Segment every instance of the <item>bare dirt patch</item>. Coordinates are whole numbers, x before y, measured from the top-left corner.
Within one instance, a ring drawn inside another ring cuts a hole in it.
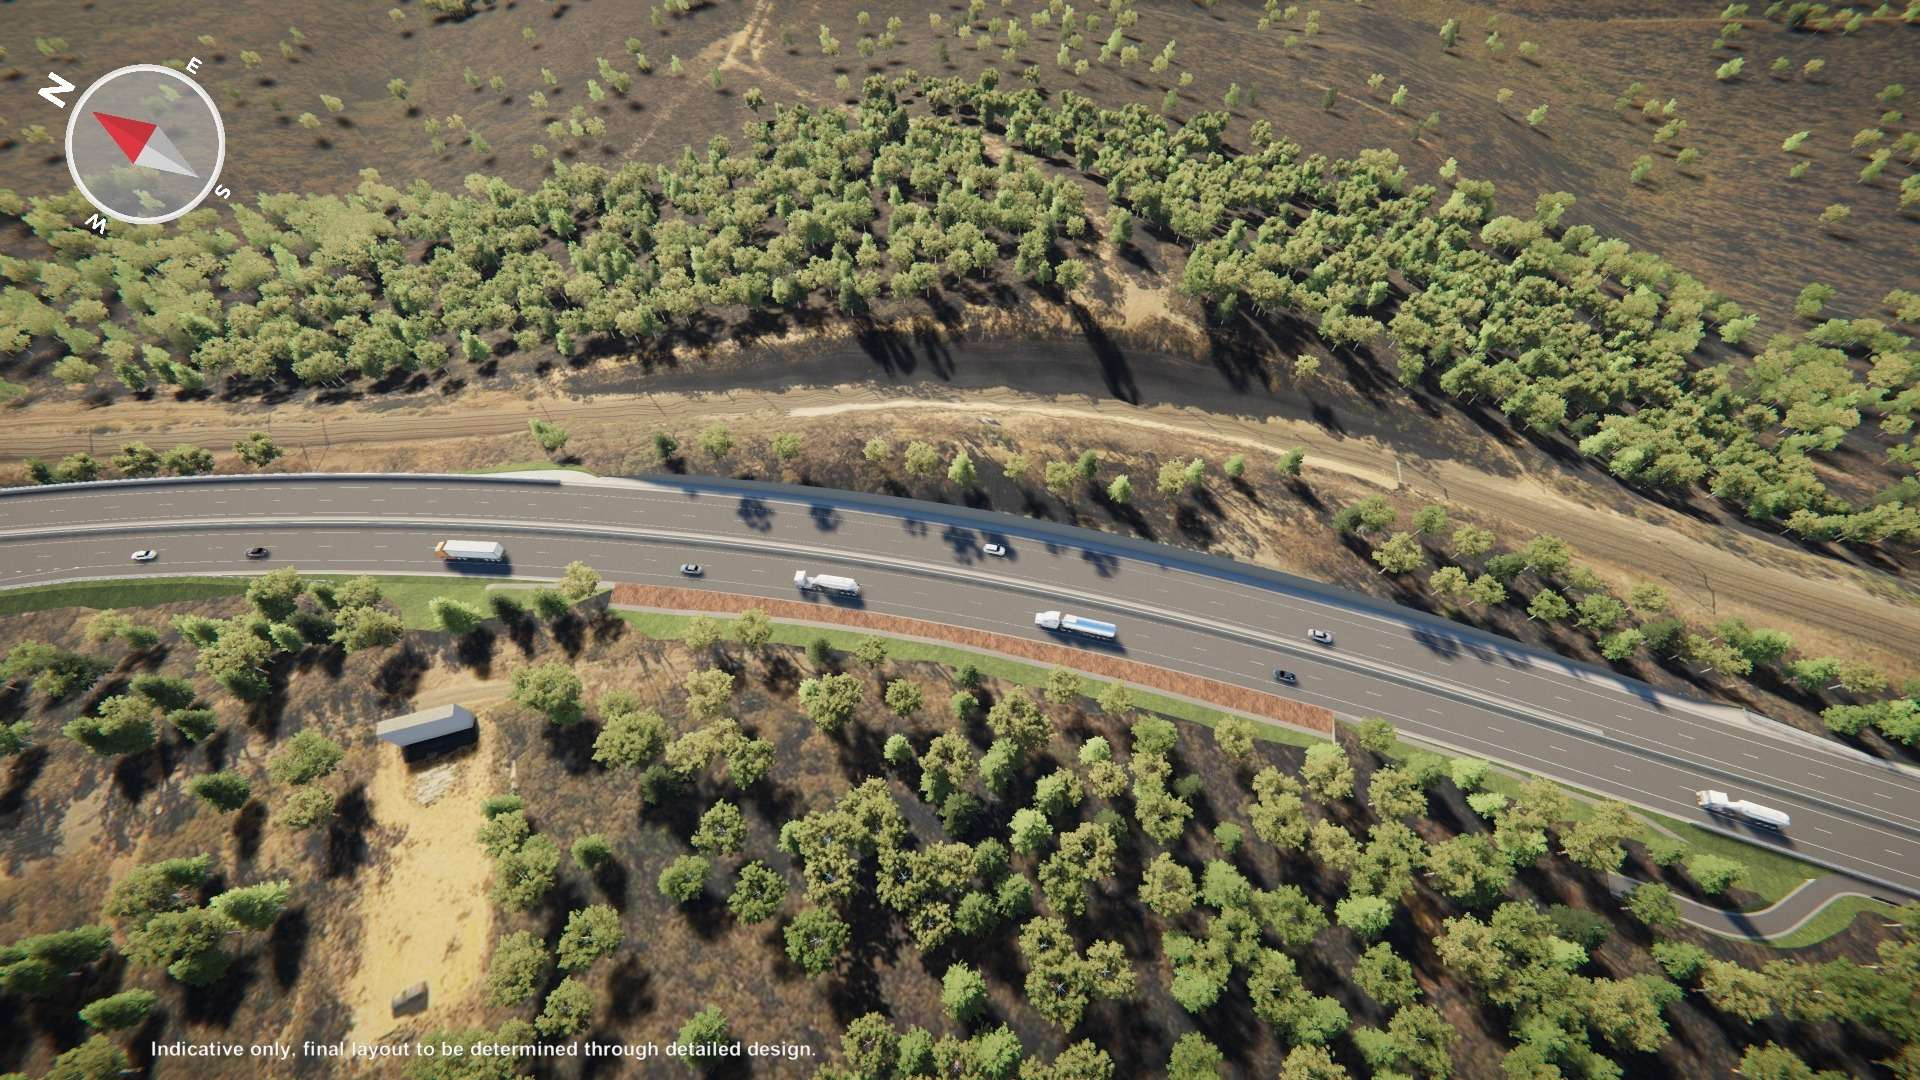
[[[430,989],[427,1010],[407,1023],[444,1023],[449,1015],[468,1004],[484,973],[494,909],[487,894],[493,868],[471,835],[481,819],[480,802],[489,795],[494,744],[487,715],[477,747],[460,760],[409,766],[398,747],[377,746],[378,763],[365,792],[374,818],[399,831],[398,840],[388,845],[377,876],[363,885],[355,910],[360,920],[358,965],[351,984],[342,995],[353,1016],[347,1040],[362,1043],[380,1042],[403,1024],[390,1015],[390,1000],[405,988],[424,980]],[[450,767],[455,774],[449,781],[441,771]]]
[[[412,709],[420,710],[451,703],[461,704],[477,711],[479,706],[505,700],[511,692],[510,681],[495,675],[483,675],[470,669],[436,666],[423,675],[412,695]]]
[[[164,745],[122,762],[103,761],[50,732],[80,705],[0,695],[0,706],[33,721],[45,745],[0,767],[7,800],[0,813],[5,852],[26,870],[0,880],[0,942],[88,920],[126,865],[213,851],[220,884],[290,878],[295,901],[270,932],[237,940],[238,964],[216,988],[190,992],[152,968],[103,962],[54,996],[0,1015],[0,1068],[41,1074],[55,1053],[86,1039],[74,1011],[91,999],[138,986],[160,994],[158,1017],[131,1049],[143,1064],[146,1041],[337,1041],[351,1032],[405,1039],[444,1025],[496,1024],[539,1007],[489,1007],[470,993],[496,936],[525,929],[552,943],[573,908],[604,902],[618,910],[626,943],[582,975],[596,994],[594,1038],[666,1042],[696,1008],[717,1004],[743,1039],[805,1042],[831,1062],[845,1024],[870,1008],[939,1033],[958,1032],[939,1007],[940,973],[959,960],[984,972],[996,1018],[1017,1032],[1031,1057],[1048,1058],[1072,1038],[1095,1037],[1127,1076],[1159,1075],[1180,1035],[1201,1028],[1249,1075],[1273,1075],[1286,1046],[1237,989],[1198,1019],[1171,1000],[1163,931],[1199,932],[1201,915],[1164,920],[1141,907],[1133,883],[1158,848],[1127,829],[1116,878],[1095,888],[1086,922],[1092,935],[1121,940],[1139,973],[1139,992],[1127,1003],[1099,1002],[1066,1038],[1026,1002],[1012,924],[920,953],[897,915],[872,904],[853,912],[854,944],[845,964],[811,979],[785,959],[779,923],[805,905],[796,894],[776,922],[745,927],[728,915],[723,895],[748,858],[797,876],[777,837],[781,823],[822,807],[867,777],[881,777],[907,817],[916,845],[1005,835],[1009,815],[1032,797],[1029,780],[987,802],[983,819],[957,838],[946,835],[911,774],[881,757],[885,738],[896,731],[923,745],[951,723],[936,709],[899,719],[871,694],[839,736],[819,732],[794,709],[794,683],[810,665],[799,649],[695,651],[642,637],[619,620],[586,610],[546,628],[529,621],[483,656],[440,633],[411,633],[397,646],[345,656],[319,649],[278,673],[274,698],[230,723],[222,745]],[[563,728],[508,704],[483,708],[478,750],[406,769],[396,749],[372,740],[370,719],[432,694],[490,685],[468,673],[550,661],[566,662],[581,676],[589,703],[610,689],[632,690],[680,733],[694,728],[681,687],[687,673],[717,663],[736,677],[728,709],[745,730],[776,744],[768,778],[745,793],[707,774],[666,800],[643,799],[639,782],[591,760],[595,722]],[[1324,910],[1346,894],[1340,876],[1261,843],[1222,848],[1220,825],[1248,826],[1252,769],[1299,770],[1299,748],[1262,742],[1249,763],[1230,760],[1203,727],[1180,723],[1170,760],[1193,792],[1194,819],[1171,849],[1187,865],[1228,858],[1259,888],[1297,884]],[[342,793],[342,819],[329,829],[246,841],[246,823],[198,805],[179,788],[211,768],[234,767],[250,777],[263,804],[285,796],[264,774],[263,757],[298,729],[320,730],[348,747],[339,769],[321,782]],[[546,901],[525,915],[496,914],[482,892],[490,873],[474,841],[479,799],[516,783],[536,828],[565,847],[585,832],[605,833],[616,854],[612,871],[589,876],[565,859]],[[1482,1007],[1437,959],[1432,939],[1459,908],[1420,885],[1386,936],[1418,968],[1427,999],[1462,1032],[1457,1074],[1493,1077],[1506,1044],[1504,1016]],[[1599,880],[1557,861],[1516,881],[1516,897],[1588,907],[1611,918],[1614,933],[1589,970],[1614,977],[1650,969],[1644,932],[1616,913]],[[1747,1040],[1691,995],[1668,1010],[1677,1038],[1633,1063],[1635,1077],[1723,1076]],[[742,853],[721,857],[705,896],[677,906],[653,887],[661,867],[685,852],[703,809],[721,798],[739,802],[747,825]],[[1382,1025],[1387,1013],[1351,985],[1349,972],[1364,943],[1333,927],[1297,956],[1307,987],[1338,999],[1356,1024]],[[1123,721],[1085,708],[1048,708],[1056,733],[1033,763],[1036,772],[1073,767],[1079,744],[1098,734],[1118,750],[1130,744]],[[106,804],[98,848],[57,850],[36,840],[83,792]],[[1863,1074],[1887,1051],[1821,1028],[1793,1030],[1824,1062]],[[1448,789],[1416,826],[1429,841],[1485,826]],[[863,680],[907,679],[935,700],[956,688],[952,673],[935,664],[894,662]],[[1888,930],[1865,919],[1803,958],[1870,957]],[[0,627],[70,643],[83,612],[8,617]],[[433,1005],[399,1025],[386,1021],[387,999],[428,969]],[[1360,833],[1374,820],[1359,797],[1310,811]],[[190,651],[168,630],[155,670],[191,676]],[[205,1080],[254,1080],[258,1063],[213,1061],[195,1072]],[[318,1080],[341,1073],[326,1059],[295,1059],[273,1075]],[[1710,951],[1757,965],[1771,955],[1682,930]],[[541,1078],[606,1076],[561,1060],[530,1067]],[[1125,822],[1127,802],[1090,798],[1077,811],[1086,821],[1110,810]],[[991,739],[978,722],[959,729],[977,754]],[[241,600],[200,604],[208,615],[234,614]],[[991,702],[1009,689],[990,677],[978,692]],[[1032,874],[1035,857],[1015,856],[1017,872]],[[771,1063],[755,1076],[790,1075]],[[422,787],[442,790],[423,808]]]

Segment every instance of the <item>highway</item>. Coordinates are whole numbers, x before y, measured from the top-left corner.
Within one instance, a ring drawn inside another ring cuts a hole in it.
[[[268,476],[109,483],[0,491],[0,588],[85,579],[247,572],[292,565],[308,572],[442,574],[464,572],[432,557],[438,538],[499,540],[508,550],[508,566],[469,566],[466,572],[552,578],[571,560],[585,560],[610,581],[681,585],[792,599],[794,570],[855,576],[869,610],[1036,638],[1033,612],[1054,608],[1113,622],[1121,629],[1116,651],[1135,660],[1282,694],[1350,717],[1385,716],[1410,737],[1490,759],[1798,855],[1896,892],[1920,896],[1920,775],[1729,709],[1662,695],[1647,686],[1413,611],[1313,582],[1180,550],[1008,515],[841,492],[697,480],[645,483],[570,477],[565,483],[478,477]],[[1693,806],[1692,792],[1709,785],[1787,811],[1793,826],[1780,836],[1712,819]],[[687,560],[705,564],[707,577],[691,582],[676,571]],[[269,561],[247,562],[241,553],[255,544],[271,548]],[[1335,635],[1331,649],[1307,641],[1309,626]],[[1298,673],[1297,688],[1274,683],[1276,666]],[[981,554],[988,541],[1009,546],[1007,560]],[[157,548],[153,563],[130,562],[133,549]]]

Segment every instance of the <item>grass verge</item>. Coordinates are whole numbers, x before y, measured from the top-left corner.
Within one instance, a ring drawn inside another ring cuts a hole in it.
[[[1643,825],[1636,838],[1645,843],[1663,829],[1685,841],[1692,852],[1717,854],[1741,862],[1749,871],[1745,886],[1759,897],[1758,908],[1771,905],[1808,880],[1827,874],[1827,870],[1766,847],[1749,843],[1638,807],[1630,808]],[[1835,903],[1789,938],[1793,946],[1772,942],[1775,947],[1799,947],[1812,944],[1846,928],[1852,917],[1833,914],[1840,906]],[[1533,774],[1504,765],[1498,765],[1486,776],[1485,789],[1512,797]],[[1571,803],[1570,821],[1587,820],[1599,798],[1581,789],[1561,784]],[[1397,740],[1387,757],[1400,761],[1420,746],[1405,740]],[[1806,936],[1817,927],[1825,932],[1817,937]]]
[[[1694,851],[1733,857],[1749,868],[1747,887],[1760,896],[1762,906],[1770,904],[1825,870],[1783,854],[1705,830],[1686,822],[1634,808],[1645,824],[1639,838],[1643,843],[1654,835],[1657,825],[1683,838]],[[890,656],[901,661],[925,661],[953,667],[970,662],[981,672],[1018,685],[1036,687],[1044,684],[1049,668],[994,655],[913,639],[888,638]],[[774,621],[773,642],[801,647],[817,637],[826,639],[836,650],[849,651],[863,638],[886,635]],[[1230,714],[1195,703],[1135,689],[1136,706],[1210,727]],[[618,615],[648,637],[678,640],[694,616],[653,612],[619,611]],[[1309,746],[1320,740],[1310,735],[1260,722],[1256,727],[1261,738],[1296,746]],[[1524,782],[1518,772],[1502,766],[1490,772],[1486,787],[1512,796]],[[1592,814],[1596,799],[1582,790],[1561,785],[1570,797],[1573,820],[1581,820]],[[1402,759],[1416,747],[1400,739],[1388,756]],[[1826,929],[1826,911],[1802,932],[1819,925]],[[1826,930],[1826,937],[1845,928],[1846,920]],[[1101,680],[1087,680],[1097,690]],[[1810,944],[1822,938],[1811,938],[1798,944]]]
[[[381,576],[376,578],[383,596],[397,608],[406,628],[412,630],[438,630],[429,609],[429,602],[437,597],[445,597],[476,606],[485,612],[489,584],[496,585],[505,590],[531,591],[535,586],[485,579],[455,577],[393,577]],[[348,579],[349,575],[316,575],[308,579],[326,581],[337,584]]]
[[[1846,930],[1858,916],[1868,913],[1886,914],[1895,910],[1889,905],[1872,897],[1854,896],[1843,896],[1829,903],[1804,924],[1790,933],[1767,942],[1774,948],[1784,950],[1806,947],[1823,941]]]
[[[78,606],[93,609],[126,608],[242,595],[249,579],[242,577],[180,577],[69,583],[0,591],[0,616]],[[1656,825],[1684,839],[1693,851],[1718,854],[1738,860],[1749,868],[1748,886],[1766,906],[1826,871],[1765,847],[1749,844],[1664,815],[1636,808],[1635,813],[1646,823],[1639,840],[1652,838]],[[442,595],[484,608],[490,588],[530,592],[535,586],[459,577],[379,577],[382,593],[396,606],[407,629],[435,629],[428,604]],[[1050,669],[1036,664],[917,639],[888,638],[890,656],[900,661],[937,663],[951,668],[970,663],[984,674],[1021,686],[1042,687]],[[1778,949],[1806,947],[1841,932],[1864,910],[1886,910],[1886,905],[1868,898],[1846,897],[1829,905],[1797,931],[1770,943]],[[1211,727],[1232,714],[1189,701],[1134,687],[1134,702],[1140,708]],[[850,651],[861,639],[887,635],[774,621],[774,643],[803,647],[815,638],[825,638],[837,651]],[[678,641],[696,616],[619,610],[618,616],[647,637]],[[1258,738],[1303,748],[1319,741],[1315,736],[1255,719]],[[1521,772],[1501,765],[1489,774],[1486,788],[1511,795],[1522,785]],[[1573,821],[1590,815],[1595,799],[1583,791],[1562,785],[1571,797]],[[1401,739],[1387,755],[1400,760],[1417,747]],[[346,575],[316,575],[312,580],[343,581]],[[1095,693],[1105,680],[1088,678]]]
[[[36,586],[0,591],[0,615],[19,614],[64,608],[125,609],[244,595],[251,577],[179,577],[140,579],[121,579]],[[428,605],[433,598],[443,596],[484,607],[491,585],[497,590],[532,591],[536,585],[452,576],[380,576],[376,578],[384,596],[397,607],[407,629],[436,629]],[[307,581],[344,582],[352,575],[305,575]]]
[[[0,615],[20,614],[71,607],[95,609],[131,608],[244,594],[249,579],[242,577],[169,577],[165,578],[116,579],[35,586],[0,591]]]
[[[836,651],[848,652],[863,638],[880,637],[889,641],[888,656],[899,661],[937,663],[951,668],[970,663],[983,674],[1024,687],[1043,687],[1051,668],[1005,657],[917,639],[905,639],[861,631],[774,621],[772,642],[803,647],[816,638],[825,638]],[[1210,727],[1230,716],[1239,715],[1132,686],[1133,702],[1139,708]],[[684,636],[687,624],[696,616],[652,612],[618,611],[617,615],[647,637],[676,640]],[[1304,748],[1322,740],[1310,734],[1275,725],[1254,717],[1257,738]],[[1107,682],[1083,675],[1092,694]]]

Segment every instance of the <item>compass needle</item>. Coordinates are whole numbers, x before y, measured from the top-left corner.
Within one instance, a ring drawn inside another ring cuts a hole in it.
[[[82,194],[106,216],[131,224],[160,224],[190,212],[217,189],[225,154],[224,127],[217,107],[205,90],[185,73],[160,65],[133,65],[112,71],[89,86],[75,103],[68,122],[66,142],[69,171]]]

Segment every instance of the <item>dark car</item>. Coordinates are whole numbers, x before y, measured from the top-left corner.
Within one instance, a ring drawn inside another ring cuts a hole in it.
[[[1297,685],[1297,676],[1293,673],[1284,669],[1275,668],[1274,673],[1274,678],[1280,682],[1289,685]]]
[[[695,578],[703,576],[704,570],[701,565],[693,563],[681,564],[680,573],[686,576]]]
[[[270,553],[266,547],[256,547],[248,548],[244,556],[249,559],[264,559],[268,557]]]

